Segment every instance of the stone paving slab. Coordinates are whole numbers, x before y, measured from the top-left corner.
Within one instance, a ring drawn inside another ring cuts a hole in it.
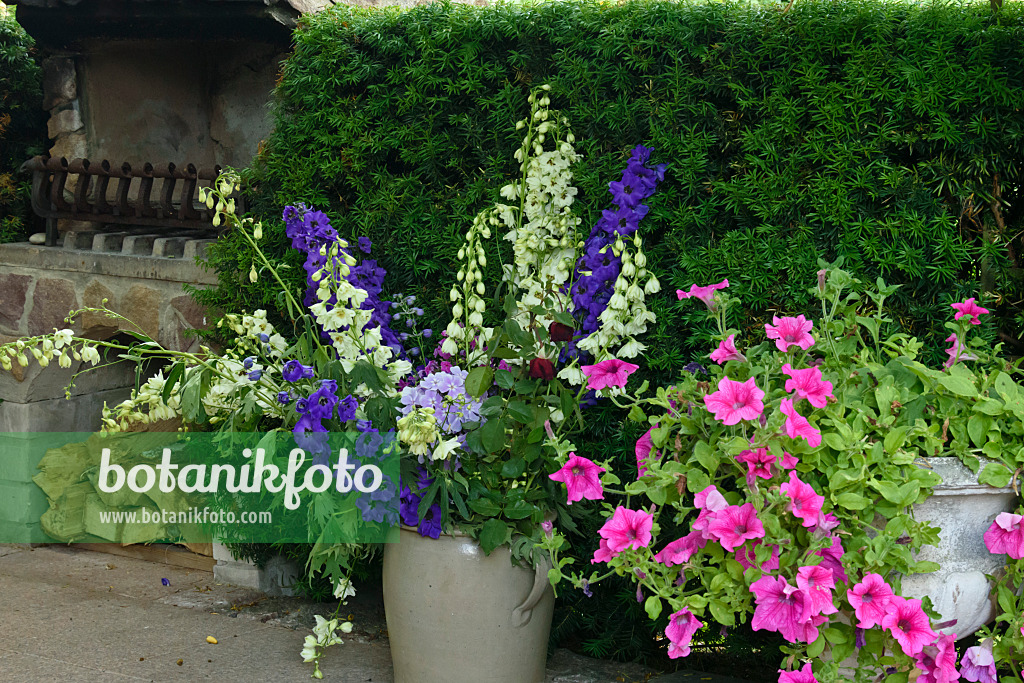
[[[312,668],[300,660],[299,651],[317,613],[329,616],[335,605],[293,598],[268,597],[256,591],[216,583],[211,572],[181,568],[64,546],[39,547],[0,545],[0,678],[0,683],[32,681],[246,681],[308,681]],[[393,683],[386,627],[379,593],[367,587],[344,607],[356,626],[342,646],[329,648],[321,663],[326,680],[347,683]],[[661,676],[645,666],[597,660],[559,649],[549,660],[546,683],[740,683],[734,680],[691,671]],[[218,639],[216,646],[206,642],[207,635]]]

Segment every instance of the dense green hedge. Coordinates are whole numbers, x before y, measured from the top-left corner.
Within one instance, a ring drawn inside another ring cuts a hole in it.
[[[254,210],[273,221],[265,240],[282,254],[286,250],[279,212],[288,203],[305,201],[329,212],[341,234],[371,236],[379,262],[389,271],[388,289],[419,294],[430,314],[442,321],[461,236],[474,214],[497,198],[514,169],[515,121],[524,116],[529,86],[551,82],[553,104],[571,120],[583,158],[576,170],[586,231],[610,200],[606,185],[620,175],[630,148],[641,142],[656,149],[655,160],[670,165],[641,229],[666,292],[649,303],[660,319],[650,337],[647,364],[666,379],[707,347],[704,315],[697,304],[679,305],[671,290],[727,279],[749,307],[743,326],[759,334],[774,310],[806,310],[818,258],[845,258],[847,267],[862,276],[906,284],[895,301],[902,322],[940,347],[951,298],[977,295],[984,276],[996,315],[982,329],[993,340],[1000,331],[1016,340],[1021,328],[1021,182],[1024,136],[1024,10],[1011,2],[995,17],[987,7],[925,7],[861,2],[797,2],[789,12],[726,3],[696,4],[657,2],[602,4],[573,0],[550,4],[480,7],[438,4],[402,12],[338,6],[303,21],[276,93],[274,132],[249,174]],[[251,265],[246,249],[229,237],[213,253],[224,286],[205,300],[229,308],[275,307],[267,288],[238,282]],[[591,646],[634,655],[650,637],[639,629],[622,640],[620,631],[592,634]],[[594,429],[603,444],[630,462],[635,435],[609,420]],[[1005,202],[992,212],[994,187]]]
[[[576,168],[585,220],[590,224],[608,203],[607,182],[618,178],[629,148],[641,141],[670,167],[642,230],[652,237],[653,263],[667,290],[727,278],[750,305],[749,327],[754,329],[777,308],[805,308],[818,257],[843,257],[854,272],[907,284],[897,302],[912,328],[942,340],[949,296],[977,294],[983,264],[988,267],[1006,331],[1017,337],[1020,320],[1019,238],[1021,214],[1017,207],[1024,149],[1024,11],[1011,3],[996,17],[985,7],[922,8],[880,3],[797,3],[789,13],[724,4],[699,5],[653,2],[604,5],[572,1],[545,5],[479,7],[437,4],[402,12],[337,7],[304,20],[275,98],[276,129],[255,166],[256,210],[273,217],[288,202],[305,201],[328,210],[343,233],[369,234],[396,290],[416,290],[433,301],[440,315],[462,231],[513,172],[514,122],[524,114],[527,87],[545,81],[554,84],[553,102],[570,118],[585,159]],[[672,304],[668,295],[653,305],[662,322],[652,336],[651,366],[669,370],[703,347],[701,311]],[[229,244],[222,250],[220,267],[229,272],[235,257],[247,272],[248,259]],[[267,295],[258,287],[242,293],[233,282],[226,295],[254,303]],[[1003,201],[999,225],[989,205],[996,177]]]
[[[18,175],[18,168],[30,155],[40,153],[39,143],[45,130],[40,105],[42,100],[40,70],[32,54],[32,40],[15,21],[13,8],[0,9],[0,243],[24,239],[29,225],[30,211],[28,203],[28,180]]]

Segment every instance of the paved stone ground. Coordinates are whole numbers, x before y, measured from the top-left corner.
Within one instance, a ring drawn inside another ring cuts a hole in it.
[[[291,598],[269,598],[258,592],[215,583],[211,572],[190,570],[62,546],[0,546],[0,680],[22,683],[26,681],[122,682],[139,681],[308,681],[312,669],[297,655],[315,614],[328,614],[334,606]],[[392,683],[390,657],[380,596],[365,590],[348,604],[355,627],[343,646],[330,648],[322,663],[325,680],[349,683]],[[642,666],[595,660],[560,649],[549,659],[547,683],[743,683],[698,672],[680,672],[664,676]],[[207,635],[218,639],[216,645],[206,643]]]

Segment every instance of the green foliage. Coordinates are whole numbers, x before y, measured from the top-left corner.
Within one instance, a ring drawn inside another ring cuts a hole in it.
[[[0,9],[0,243],[25,239],[31,211],[28,202],[30,182],[17,175],[18,168],[32,153],[38,153],[42,127],[42,113],[39,107],[42,98],[40,70],[32,54],[32,40],[16,22],[11,8]]]

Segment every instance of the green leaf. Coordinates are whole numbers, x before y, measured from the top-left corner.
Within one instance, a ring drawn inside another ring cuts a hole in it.
[[[486,517],[492,517],[497,515],[501,512],[501,508],[497,502],[485,497],[468,500],[468,507],[474,511]]]
[[[480,546],[488,556],[493,550],[505,543],[510,539],[511,533],[510,527],[503,521],[493,518],[486,521],[483,526],[480,533],[479,540]]]
[[[552,313],[552,317],[559,323],[575,328],[576,322],[568,312],[562,311],[557,311]]]
[[[1004,488],[1008,486],[1012,478],[1012,472],[1004,465],[1000,463],[989,463],[982,471],[978,478],[979,482],[997,488]]]
[[[525,500],[519,500],[510,505],[505,507],[502,514],[511,519],[524,519],[530,516],[536,508],[533,504]]]
[[[719,458],[712,447],[704,441],[699,441],[694,445],[693,452],[693,456],[709,473],[713,474],[717,471],[719,463]]]
[[[627,417],[630,421],[637,422],[644,422],[646,419],[646,415],[639,405],[634,405],[630,410]]]
[[[522,424],[529,424],[533,419],[533,413],[529,405],[522,401],[511,401],[508,406],[508,414],[517,421]]]
[[[494,377],[494,372],[492,368],[484,366],[472,369],[468,374],[465,381],[466,388],[472,397],[477,398],[481,397],[492,386]]]
[[[483,447],[487,453],[493,453],[499,451],[506,445],[505,424],[504,419],[490,419],[480,428],[481,434],[481,442]]]
[[[901,426],[890,430],[886,435],[883,442],[885,452],[891,455],[895,453],[904,444],[906,434],[909,428],[908,426]]]
[[[515,381],[515,377],[510,371],[499,369],[495,374],[495,381],[500,388],[507,390],[512,388]]]
[[[646,599],[644,607],[650,620],[656,620],[662,611],[662,600],[657,596],[652,595]]]
[[[939,377],[938,382],[941,386],[955,394],[964,397],[978,397],[978,392],[976,387],[972,381],[966,377],[957,375],[946,374]]]
[[[529,333],[525,332],[513,318],[508,318],[505,322],[504,329],[512,343],[523,348],[529,348],[533,346],[534,339]]]
[[[161,398],[163,403],[167,404],[175,386],[182,378],[185,367],[183,362],[178,362],[173,364],[167,376]]]
[[[713,597],[709,602],[709,606],[714,619],[723,626],[730,627],[734,625],[735,621],[735,615],[726,603]]]
[[[1004,407],[1003,403],[995,399],[986,399],[974,405],[974,411],[983,413],[987,415],[994,416],[1001,415],[1004,411]]]
[[[823,634],[819,634],[818,638],[812,643],[807,646],[807,655],[812,658],[818,658],[822,654],[827,643],[826,639]]]
[[[992,423],[992,418],[975,414],[970,416],[967,422],[967,429],[969,437],[976,447],[983,447],[986,441],[985,437],[988,430]]]
[[[504,462],[501,469],[501,475],[508,479],[516,479],[522,476],[525,471],[525,463],[523,459],[517,457]]]
[[[858,494],[848,492],[839,495],[836,499],[836,504],[838,507],[856,510],[863,510],[871,503],[866,498]]]
[[[841,644],[847,642],[847,635],[841,630],[834,627],[827,627],[823,632],[826,639],[829,643],[836,644]]]

